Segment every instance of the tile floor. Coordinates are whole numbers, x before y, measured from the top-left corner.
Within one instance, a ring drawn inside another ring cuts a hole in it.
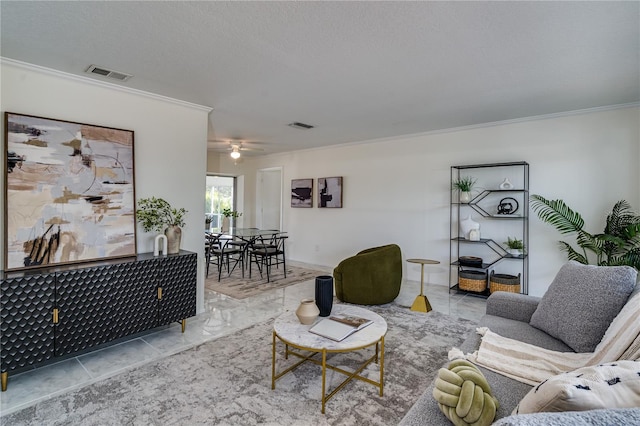
[[[251,298],[239,300],[205,289],[205,312],[188,320],[185,333],[181,333],[181,326],[177,324],[98,350],[35,369],[9,376],[8,391],[0,393],[0,416],[25,408],[38,402],[71,391],[157,359],[182,351],[198,344],[230,334],[254,324],[274,317],[283,312],[296,309],[302,298],[314,298],[314,279],[284,288],[263,293]],[[434,310],[469,319],[478,319],[485,313],[485,300],[467,295],[450,294],[445,286],[425,284],[425,291]],[[419,291],[420,282],[404,281],[396,303],[410,307]],[[325,267],[293,263],[297,266],[332,272]]]

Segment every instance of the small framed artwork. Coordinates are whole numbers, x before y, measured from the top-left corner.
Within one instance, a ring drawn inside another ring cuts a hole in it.
[[[311,208],[313,205],[312,201],[313,197],[313,179],[293,179],[291,186],[291,207]]]
[[[135,199],[134,194],[134,131],[5,112],[5,156],[7,163],[5,175],[5,250],[4,269],[8,271],[75,263],[136,255]]]
[[[342,208],[342,177],[330,177],[326,178],[318,178],[318,208]]]

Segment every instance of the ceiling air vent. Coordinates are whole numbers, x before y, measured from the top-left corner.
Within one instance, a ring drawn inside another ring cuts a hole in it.
[[[122,81],[126,81],[132,77],[132,75],[124,73],[117,71],[111,70],[93,65],[92,65],[85,71],[90,74],[95,74],[117,80]]]
[[[306,130],[314,128],[314,126],[307,124],[299,122],[294,122],[287,125],[294,128],[302,129]]]

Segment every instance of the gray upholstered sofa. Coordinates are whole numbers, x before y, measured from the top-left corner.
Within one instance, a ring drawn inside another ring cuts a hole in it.
[[[533,387],[480,367],[499,403],[494,425],[560,425],[575,424],[598,425],[640,425],[640,407],[627,409],[611,409],[554,413],[546,413],[511,415],[512,411]],[[495,292],[487,299],[486,314],[479,322],[478,327],[487,327],[497,334],[545,348],[562,352],[573,352],[573,349],[562,341],[529,324],[542,298],[504,292]],[[433,396],[434,380],[404,417],[400,424],[404,426],[423,425],[451,425],[452,423],[439,409]],[[481,337],[476,333],[471,333],[459,348],[465,353],[470,353],[478,349]],[[625,300],[629,300],[640,292],[640,285],[635,285],[632,294]]]

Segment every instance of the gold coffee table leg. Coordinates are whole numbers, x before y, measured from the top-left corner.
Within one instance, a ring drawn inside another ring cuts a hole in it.
[[[326,360],[327,352],[323,348],[322,353],[322,403],[321,414],[325,414],[326,393],[325,394],[326,382]]]
[[[382,336],[381,341],[380,362],[379,360],[380,372],[380,394],[381,398],[383,396],[384,378],[384,336]]]
[[[275,388],[275,375],[276,355],[276,335],[275,331],[273,331],[272,342],[272,390],[276,389]]]

